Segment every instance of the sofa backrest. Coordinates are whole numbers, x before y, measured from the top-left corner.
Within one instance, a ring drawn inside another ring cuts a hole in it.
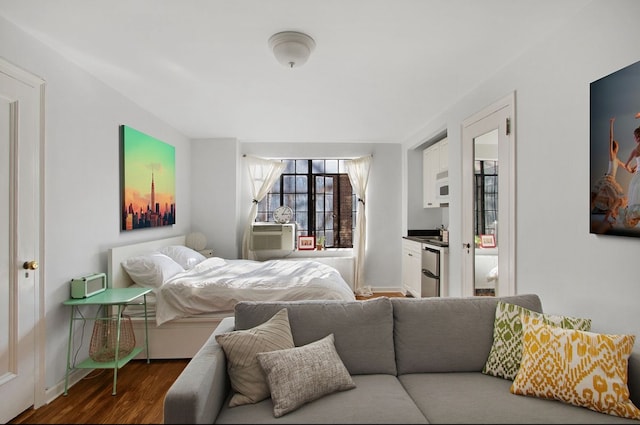
[[[534,311],[542,312],[541,301],[537,295],[526,294],[506,297],[421,298],[391,298],[394,320],[394,338],[397,370],[398,374],[432,372],[466,372],[481,371],[487,360],[493,341],[493,328],[497,303],[501,300],[505,302],[516,304]]]
[[[320,339],[331,333],[334,334],[336,349],[346,367],[352,375],[365,374],[396,374],[396,368],[393,338],[393,317],[392,306],[389,298],[381,297],[364,301],[314,300],[271,302],[260,302],[242,301],[235,305],[235,329],[240,330],[252,328],[267,321],[282,308],[287,308],[290,325],[295,346],[301,346]]]

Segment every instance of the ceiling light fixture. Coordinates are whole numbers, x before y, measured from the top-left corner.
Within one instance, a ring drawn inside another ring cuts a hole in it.
[[[288,68],[293,68],[302,66],[308,59],[315,46],[315,41],[308,35],[300,32],[290,31],[284,31],[272,35],[269,39],[269,45],[272,50],[275,57],[282,65]]]

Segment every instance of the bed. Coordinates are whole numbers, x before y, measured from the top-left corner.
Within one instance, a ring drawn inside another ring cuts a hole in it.
[[[495,290],[499,275],[498,274],[498,248],[480,248],[475,250],[475,278],[474,287],[482,293],[489,293]]]
[[[282,300],[322,299],[355,300],[353,290],[337,269],[326,264],[308,259],[256,261],[248,260],[233,260],[216,257],[204,257],[185,247],[185,235],[174,237],[111,248],[108,252],[108,278],[110,287],[119,288],[134,285],[150,287],[154,290],[148,297],[149,354],[151,358],[191,358],[211,334],[222,318],[232,315],[235,304],[241,300]],[[128,306],[124,312],[131,317],[137,340],[144,340],[144,316],[140,306]],[[140,260],[153,261],[155,268]],[[163,266],[157,266],[159,260]]]

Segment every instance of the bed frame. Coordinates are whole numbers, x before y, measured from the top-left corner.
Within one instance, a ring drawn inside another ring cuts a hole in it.
[[[230,314],[214,314],[173,320],[157,327],[153,316],[148,319],[149,345],[149,356],[153,359],[167,359],[192,358],[210,336],[215,328],[225,316]],[[166,246],[185,244],[185,235],[109,248],[108,253],[108,288],[122,288],[130,286],[134,283],[121,265],[122,260],[130,257],[154,251]],[[137,341],[144,341],[144,318],[132,317],[132,323]],[[146,358],[143,351],[137,358]]]

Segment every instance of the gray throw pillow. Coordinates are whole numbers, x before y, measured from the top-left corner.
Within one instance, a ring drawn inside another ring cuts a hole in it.
[[[266,375],[272,398],[274,416],[279,417],[297,409],[304,404],[318,399],[333,392],[347,390],[355,388],[355,384],[335,349],[333,333],[319,340],[300,347],[268,352],[258,353],[257,358]]]
[[[293,348],[294,344],[289,323],[287,309],[281,309],[269,321],[250,329],[230,332],[216,335],[216,340],[222,347],[225,353],[227,361],[227,368],[232,388],[234,392],[229,403],[230,407],[259,402],[269,397],[269,388],[265,379],[264,373],[256,358],[257,353],[289,348]]]

